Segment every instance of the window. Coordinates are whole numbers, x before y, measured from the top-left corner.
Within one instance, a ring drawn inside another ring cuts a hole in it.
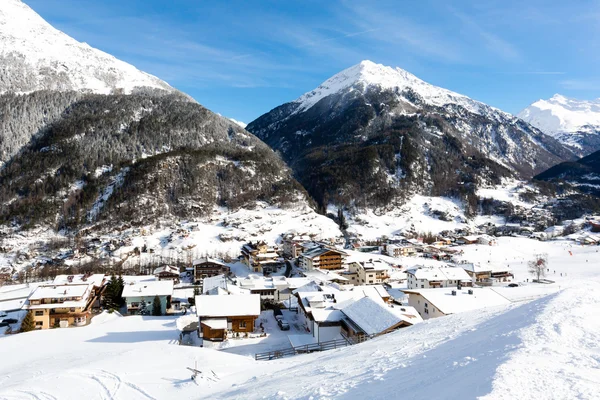
[[[36,321],[35,324],[37,326],[42,326],[43,324],[43,322],[41,321]]]
[[[43,316],[44,314],[44,312],[40,310],[41,311],[35,311],[35,316]]]
[[[239,323],[239,327],[242,328],[246,328],[246,321],[240,321]]]
[[[421,288],[424,288],[424,285],[421,285]]]
[[[429,307],[428,306],[428,304],[426,303],[424,303],[425,308]]]
[[[75,308],[70,308],[70,312],[75,312]]]

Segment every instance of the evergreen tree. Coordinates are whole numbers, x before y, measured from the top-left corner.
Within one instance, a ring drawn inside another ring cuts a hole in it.
[[[32,311],[29,311],[23,320],[21,326],[21,332],[27,332],[31,331],[35,329],[35,322],[34,318],[33,313]]]
[[[152,315],[155,316],[161,316],[162,314],[162,305],[160,299],[157,294],[154,298],[152,306]]]

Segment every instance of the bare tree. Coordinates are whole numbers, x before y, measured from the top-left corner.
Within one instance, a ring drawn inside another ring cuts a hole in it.
[[[536,277],[536,280],[539,281],[541,277],[545,277],[546,272],[548,268],[548,254],[536,254],[534,259],[528,262],[528,272]]]

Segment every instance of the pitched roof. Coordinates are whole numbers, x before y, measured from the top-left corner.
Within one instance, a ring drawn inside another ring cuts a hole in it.
[[[256,316],[260,315],[260,295],[256,294],[251,294],[247,295],[214,295],[216,296],[200,295],[195,297],[196,308],[196,312],[199,317],[221,317],[244,316]]]
[[[412,324],[423,321],[420,317],[415,316],[416,313],[402,313],[399,307],[390,307],[389,305],[375,301],[368,297],[365,297],[352,302],[340,309],[353,323],[357,325],[368,335],[375,335],[383,332],[396,326],[402,322],[406,322]]]

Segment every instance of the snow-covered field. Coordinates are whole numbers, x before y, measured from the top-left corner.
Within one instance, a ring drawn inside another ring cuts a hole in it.
[[[169,317],[119,317],[106,314],[95,317],[91,325],[81,328],[59,329],[6,336],[0,339],[0,398],[5,399],[112,399],[208,398],[213,399],[321,399],[342,398],[353,399],[426,398],[547,399],[598,398],[597,390],[600,385],[600,260],[599,247],[579,247],[565,241],[540,242],[519,238],[499,238],[498,246],[466,245],[464,258],[479,262],[506,262],[513,268],[518,282],[529,278],[525,261],[540,252],[548,253],[551,285],[526,284],[521,287],[504,289],[515,290],[515,298],[534,299],[512,303],[509,307],[483,310],[434,319],[356,346],[273,361],[254,361],[242,343],[223,351],[213,349],[178,346],[174,319]],[[186,367],[193,367],[196,362],[204,377],[193,383]]]

